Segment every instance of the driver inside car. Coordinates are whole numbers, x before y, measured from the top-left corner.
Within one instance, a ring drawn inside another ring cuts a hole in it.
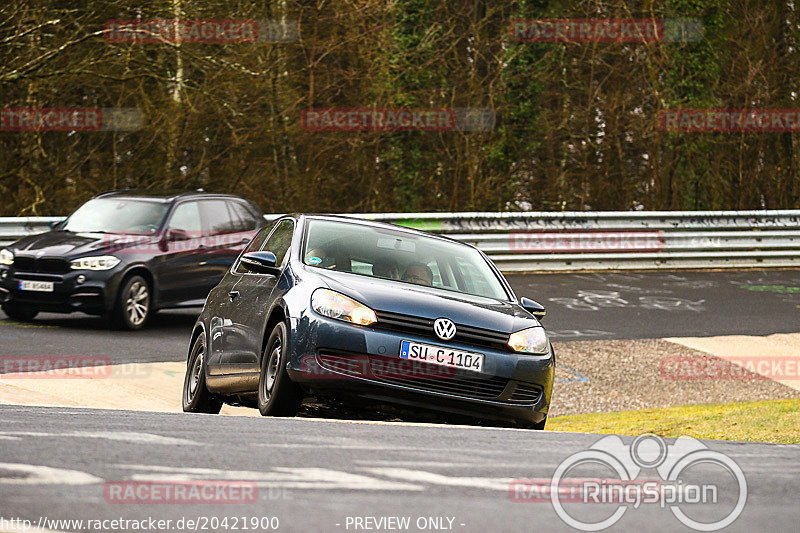
[[[403,281],[427,286],[431,286],[433,281],[433,274],[431,268],[426,264],[419,262],[415,262],[408,265],[402,278]]]

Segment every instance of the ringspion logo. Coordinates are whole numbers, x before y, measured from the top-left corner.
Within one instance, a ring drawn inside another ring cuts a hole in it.
[[[644,434],[627,446],[619,436],[604,437],[585,450],[572,454],[559,464],[550,480],[514,480],[509,486],[509,498],[515,502],[539,502],[549,500],[561,520],[571,527],[581,531],[601,531],[618,523],[628,509],[648,505],[656,505],[671,512],[677,520],[687,527],[700,531],[716,531],[731,525],[743,511],[748,493],[746,477],[738,464],[725,454],[710,449],[700,441],[689,437],[679,437],[671,446],[656,435]],[[657,472],[658,479],[641,476],[646,472]],[[612,504],[599,509],[586,503]]]

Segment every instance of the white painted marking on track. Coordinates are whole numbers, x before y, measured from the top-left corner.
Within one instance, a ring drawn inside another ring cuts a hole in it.
[[[250,445],[256,447],[279,448],[313,448],[318,449],[322,447],[328,449],[343,449],[366,450],[410,451],[419,451],[419,447],[407,447],[385,446],[355,445],[340,445],[324,443],[315,444],[301,443],[284,443],[278,444],[256,443]]]
[[[39,465],[32,465],[16,463],[0,463],[0,469],[14,471],[28,475],[25,477],[0,477],[0,484],[22,484],[26,485],[45,484],[83,485],[103,482],[103,479],[84,472],[73,470],[57,468]]]
[[[163,436],[154,434],[133,432],[97,432],[91,431],[81,432],[77,431],[67,432],[35,432],[13,431],[5,431],[0,433],[0,437],[57,437],[80,438],[92,438],[135,443],[140,444],[183,445],[198,446],[202,444],[184,439]]]
[[[274,467],[269,471],[241,471],[204,468],[176,467],[153,465],[117,464],[119,468],[138,471],[130,478],[139,481],[169,481],[226,480],[251,481],[266,487],[278,487],[302,489],[347,490],[422,491],[424,487],[417,484],[380,479],[364,475],[323,468]]]
[[[507,491],[514,478],[497,478],[465,477],[449,476],[425,471],[400,468],[367,468],[366,470],[374,474],[382,475],[410,482],[422,483],[447,486],[455,486]]]

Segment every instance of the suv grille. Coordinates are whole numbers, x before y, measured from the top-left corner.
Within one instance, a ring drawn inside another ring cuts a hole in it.
[[[70,265],[66,260],[58,258],[42,258],[22,257],[18,256],[14,258],[14,266],[15,270],[22,272],[42,273],[53,274],[67,274],[70,270]]]
[[[374,328],[425,336],[440,341],[434,334],[433,325],[434,320],[406,315],[382,311],[376,311],[378,321]],[[508,334],[492,330],[468,326],[461,324],[456,324],[457,332],[453,340],[467,344],[484,347],[507,350]]]

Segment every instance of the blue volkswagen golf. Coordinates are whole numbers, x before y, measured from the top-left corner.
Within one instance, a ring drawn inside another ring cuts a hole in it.
[[[294,416],[306,396],[352,395],[418,409],[430,409],[543,430],[554,384],[555,359],[551,343],[539,320],[544,316],[544,308],[532,300],[517,297],[495,265],[477,248],[444,237],[389,224],[337,216],[288,215],[260,231],[209,295],[192,333],[182,399],[184,411],[218,413],[224,401],[256,405],[264,416]]]

